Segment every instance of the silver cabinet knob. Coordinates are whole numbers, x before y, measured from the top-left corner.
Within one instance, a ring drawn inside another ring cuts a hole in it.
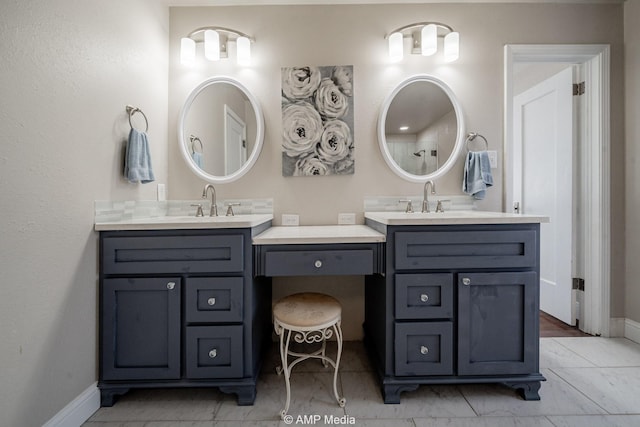
[[[175,282],[168,282],[166,286],[168,288],[166,289],[173,290],[175,287]]]
[[[314,264],[315,267],[317,268],[321,268],[323,263],[322,262],[321,260],[316,260]]]
[[[211,350],[210,350],[208,354],[210,358],[214,359],[217,355],[217,349],[213,349]]]
[[[421,302],[427,302],[429,300],[429,296],[426,294],[421,294],[420,298]]]
[[[208,299],[207,302],[209,306],[212,306],[216,304],[216,298],[212,297]]]
[[[429,352],[429,351],[428,347],[424,346],[421,346],[420,351],[421,354],[424,355],[428,354]]]
[[[463,285],[468,286],[471,284],[471,279],[467,278],[463,278],[462,281]]]

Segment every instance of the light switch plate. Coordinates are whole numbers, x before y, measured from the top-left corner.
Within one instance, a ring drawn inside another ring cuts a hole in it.
[[[497,151],[488,151],[488,155],[490,164],[490,166],[492,169],[496,169],[498,166],[497,155]]]

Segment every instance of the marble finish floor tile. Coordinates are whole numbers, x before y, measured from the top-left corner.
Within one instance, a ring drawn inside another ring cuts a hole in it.
[[[384,404],[377,380],[373,373],[362,374],[346,372],[341,374],[346,400],[346,413],[359,420],[375,418],[382,419],[398,419],[420,417],[451,417],[456,416],[463,417],[476,415],[456,386],[430,386],[426,385],[419,387],[416,391],[401,393],[401,404]]]
[[[284,376],[275,374],[267,374],[260,377],[257,387],[257,397],[253,406],[237,406],[234,396],[225,396],[216,412],[215,421],[254,420],[276,421],[280,420],[280,411],[284,408],[286,393]],[[314,373],[298,372],[294,370],[291,379],[291,401],[288,413],[293,416],[315,414],[341,416],[345,415],[345,410],[339,406],[333,393],[333,373]],[[338,392],[343,393],[339,377],[338,382]]]
[[[416,427],[555,427],[553,423],[543,416],[535,416],[533,417],[484,417],[462,418],[440,418],[422,419],[418,418],[414,420]]]
[[[635,427],[640,426],[640,415],[601,415],[599,416],[552,416],[548,417],[555,427]]]
[[[612,338],[589,337],[585,338],[554,338],[554,340],[595,365],[601,367],[609,367],[640,366],[640,345],[624,338]]]
[[[562,368],[554,369],[554,372],[586,396],[603,408],[610,414],[640,414],[640,367],[621,367],[619,368]]]
[[[540,338],[540,368],[542,369],[560,367],[594,367],[595,365],[571,350],[567,346],[563,345],[554,338]]]
[[[505,386],[498,384],[477,384],[460,386],[462,393],[476,413],[482,416],[513,416],[517,417],[532,416],[555,415],[605,414],[604,410],[550,370],[541,370],[542,375],[548,380],[542,383],[540,393],[541,401],[526,401],[517,396],[515,391]]]

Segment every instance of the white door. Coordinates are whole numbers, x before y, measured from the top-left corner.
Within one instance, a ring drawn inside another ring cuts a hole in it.
[[[246,123],[227,105],[225,105],[225,176],[233,173],[240,169],[247,159],[246,134]]]
[[[572,313],[572,266],[573,170],[573,97],[572,93],[573,71],[570,67],[515,97],[514,98],[514,148],[513,199],[509,205],[519,204],[520,212],[528,214],[541,214],[549,217],[551,222],[541,224],[540,277],[541,310],[568,324],[575,325],[575,317]]]

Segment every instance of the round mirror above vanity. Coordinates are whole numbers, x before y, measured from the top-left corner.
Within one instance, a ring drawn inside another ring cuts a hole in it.
[[[229,77],[217,76],[206,80],[195,87],[186,100],[178,119],[178,141],[181,152],[187,164],[196,175],[211,183],[228,183],[238,179],[248,172],[257,160],[262,148],[264,136],[264,120],[261,108],[253,94],[237,80]]]
[[[443,175],[451,168],[458,158],[464,145],[464,120],[460,104],[450,87],[442,81],[430,75],[417,75],[404,80],[388,95],[383,104],[378,121],[378,138],[383,157],[390,168],[400,177],[413,182],[424,182],[435,179]]]

